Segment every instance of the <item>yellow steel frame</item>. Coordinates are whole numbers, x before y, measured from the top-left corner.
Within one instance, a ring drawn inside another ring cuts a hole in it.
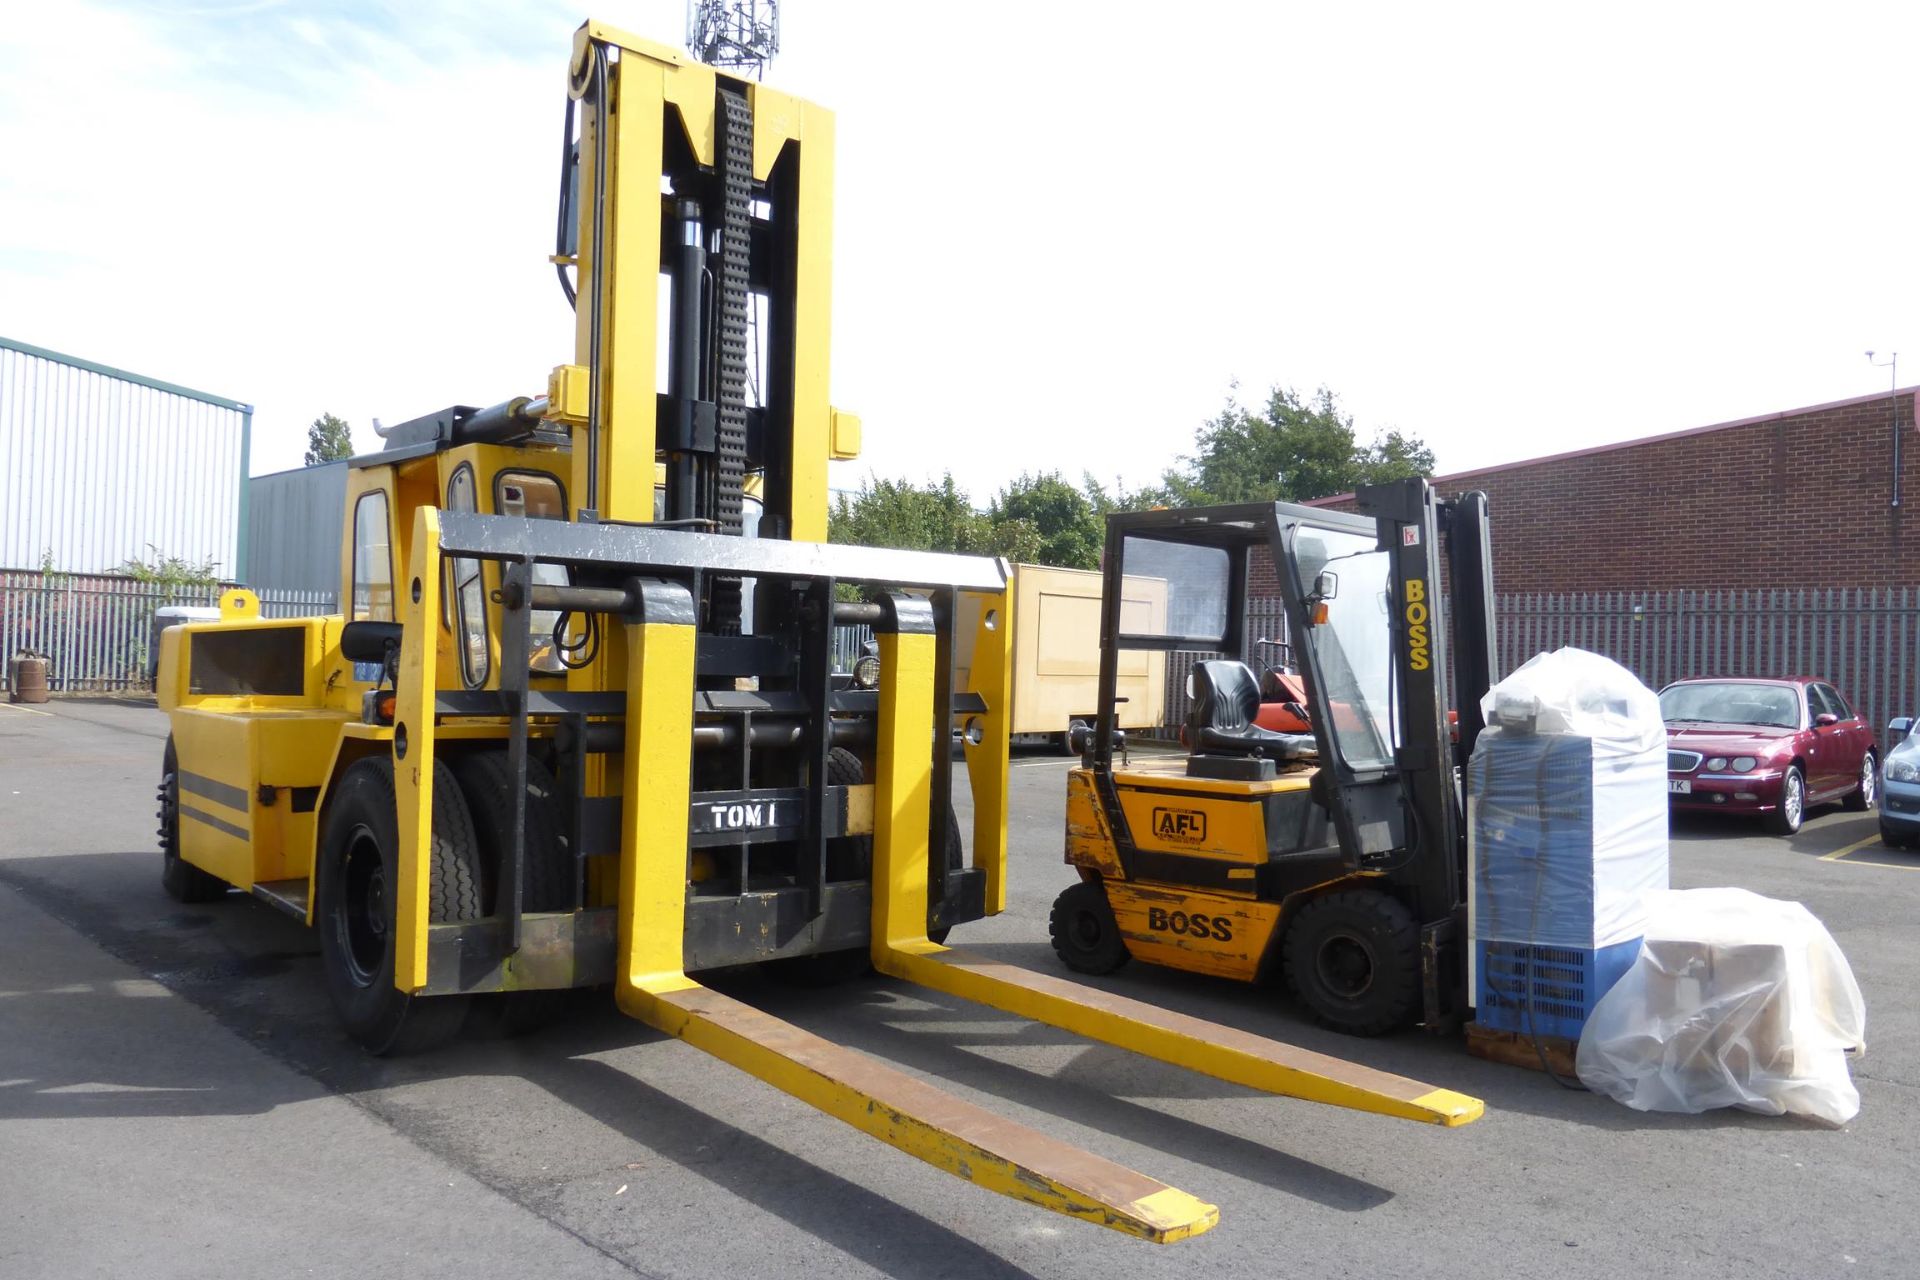
[[[430,876],[437,672],[441,573],[439,510],[425,505],[415,511],[409,574],[395,581],[395,590],[403,627],[400,676],[397,682],[393,734],[394,777],[400,846],[397,861],[395,952],[395,986],[404,991],[418,991],[426,985],[429,906],[426,890]]]
[[[583,102],[576,267],[581,291],[576,311],[575,364],[555,370],[549,385],[552,402],[567,418],[584,414],[586,370],[599,370],[601,430],[598,485],[589,486],[587,450],[575,448],[570,498],[576,509],[596,489],[601,518],[632,522],[652,521],[659,311],[656,260],[662,217],[660,186],[666,129],[677,126],[699,164],[714,163],[717,72],[672,49],[592,20],[576,31],[571,64],[572,93],[584,100],[597,46],[618,52],[609,69],[618,110],[607,118],[590,99]],[[822,107],[758,84],[739,80],[754,110],[753,173],[764,181],[788,146],[799,147],[793,320],[792,435],[786,481],[791,493],[791,538],[808,542],[827,539],[828,460],[858,453],[859,421],[829,403],[834,116]],[[604,186],[607,246],[594,245],[591,191]],[[609,255],[598,317],[590,303],[595,251]],[[647,259],[642,268],[622,267],[612,246],[635,246]],[[608,171],[602,183],[595,167],[603,128]],[[593,347],[596,321],[601,345]]]

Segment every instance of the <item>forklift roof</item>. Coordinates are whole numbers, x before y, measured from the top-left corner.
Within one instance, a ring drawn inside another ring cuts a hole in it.
[[[1376,530],[1376,522],[1371,517],[1290,503],[1273,502],[1229,504],[1195,508],[1158,508],[1142,511],[1114,513],[1108,516],[1109,526],[1124,534],[1139,534],[1196,545],[1231,548],[1265,542],[1283,525],[1303,522],[1365,534]]]

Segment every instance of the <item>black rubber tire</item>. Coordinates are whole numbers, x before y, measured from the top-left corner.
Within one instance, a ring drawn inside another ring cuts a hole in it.
[[[1791,765],[1781,781],[1781,800],[1774,810],[1766,815],[1766,826],[1773,834],[1790,836],[1798,833],[1804,822],[1807,802],[1804,775],[1798,765]],[[1797,790],[1798,796],[1797,803],[1790,806],[1789,799],[1791,790]]]
[[[179,855],[179,771],[176,747],[170,735],[165,742],[162,777],[158,789],[158,838],[163,861],[161,879],[163,890],[176,901],[185,904],[201,904],[219,901],[227,894],[229,887],[225,881],[186,862]]]
[[[1397,1030],[1411,1022],[1421,1000],[1418,924],[1405,905],[1388,895],[1367,889],[1330,893],[1303,906],[1287,929],[1283,951],[1286,981],[1320,1024],[1355,1036],[1376,1036]]]
[[[531,756],[526,761],[527,800],[523,913],[572,910],[578,866],[563,838],[556,783],[546,766]],[[447,753],[447,762],[468,805],[481,858],[483,913],[490,916],[499,912],[498,871],[508,830],[513,817],[507,753],[503,747]]]
[[[1103,886],[1095,882],[1080,881],[1067,886],[1057,897],[1050,912],[1049,933],[1053,948],[1063,964],[1075,972],[1091,975],[1110,974],[1126,964],[1130,956]]]
[[[1084,729],[1087,725],[1087,721],[1079,717],[1069,719],[1068,728],[1061,738],[1061,751],[1064,756],[1078,758],[1082,753],[1074,749],[1073,744],[1077,729]]]
[[[420,997],[400,992],[393,985],[395,937],[386,886],[394,883],[398,841],[393,765],[387,757],[371,757],[352,764],[333,787],[317,857],[316,923],[320,933],[323,977],[345,1031],[371,1054],[386,1056],[425,1052],[458,1033],[469,1009],[468,998],[457,996]],[[435,760],[428,914],[432,924],[482,919],[481,858],[467,805],[445,760]],[[366,876],[371,905],[358,913],[361,928],[355,938],[350,881]]]
[[[1845,809],[1855,812],[1868,812],[1876,807],[1879,791],[1878,761],[1875,753],[1870,750],[1865,757],[1860,778],[1855,790],[1846,796],[1843,803]]]
[[[1879,826],[1879,836],[1883,845],[1889,848],[1904,849],[1912,847],[1912,837],[1889,828],[1883,821]]]

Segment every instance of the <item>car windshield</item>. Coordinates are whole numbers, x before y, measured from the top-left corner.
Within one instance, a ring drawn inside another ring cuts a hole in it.
[[[1668,722],[1680,721],[1746,724],[1788,728],[1800,728],[1800,706],[1796,690],[1787,686],[1740,682],[1702,682],[1670,686],[1660,694],[1662,717]]]

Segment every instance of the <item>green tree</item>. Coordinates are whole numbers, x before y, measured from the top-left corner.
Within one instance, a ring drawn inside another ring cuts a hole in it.
[[[1368,484],[1415,476],[1431,476],[1436,468],[1432,450],[1420,439],[1389,428],[1367,449],[1361,462],[1359,483]]]
[[[965,492],[957,487],[949,472],[936,482],[919,485],[907,480],[885,480],[869,476],[856,494],[838,494],[829,515],[829,540],[833,542],[907,549],[975,553],[990,552],[996,544],[989,520],[974,510]]]
[[[1350,491],[1354,486],[1432,472],[1434,461],[1431,449],[1416,436],[1389,430],[1369,444],[1358,441],[1351,415],[1341,410],[1333,393],[1323,386],[1307,398],[1290,388],[1274,387],[1258,412],[1230,397],[1220,413],[1196,431],[1194,450],[1163,476],[1163,488],[1181,504],[1284,500],[1304,501]]]
[[[310,424],[308,445],[305,455],[305,465],[312,466],[350,457],[353,451],[350,429],[346,421],[330,413],[324,413]]]
[[[1001,538],[1031,547],[1031,554],[1018,557],[1028,562],[1083,569],[1097,568],[1104,535],[1102,517],[1086,488],[1076,488],[1056,472],[1023,475],[1000,492],[989,506],[988,519],[1001,531]]]

